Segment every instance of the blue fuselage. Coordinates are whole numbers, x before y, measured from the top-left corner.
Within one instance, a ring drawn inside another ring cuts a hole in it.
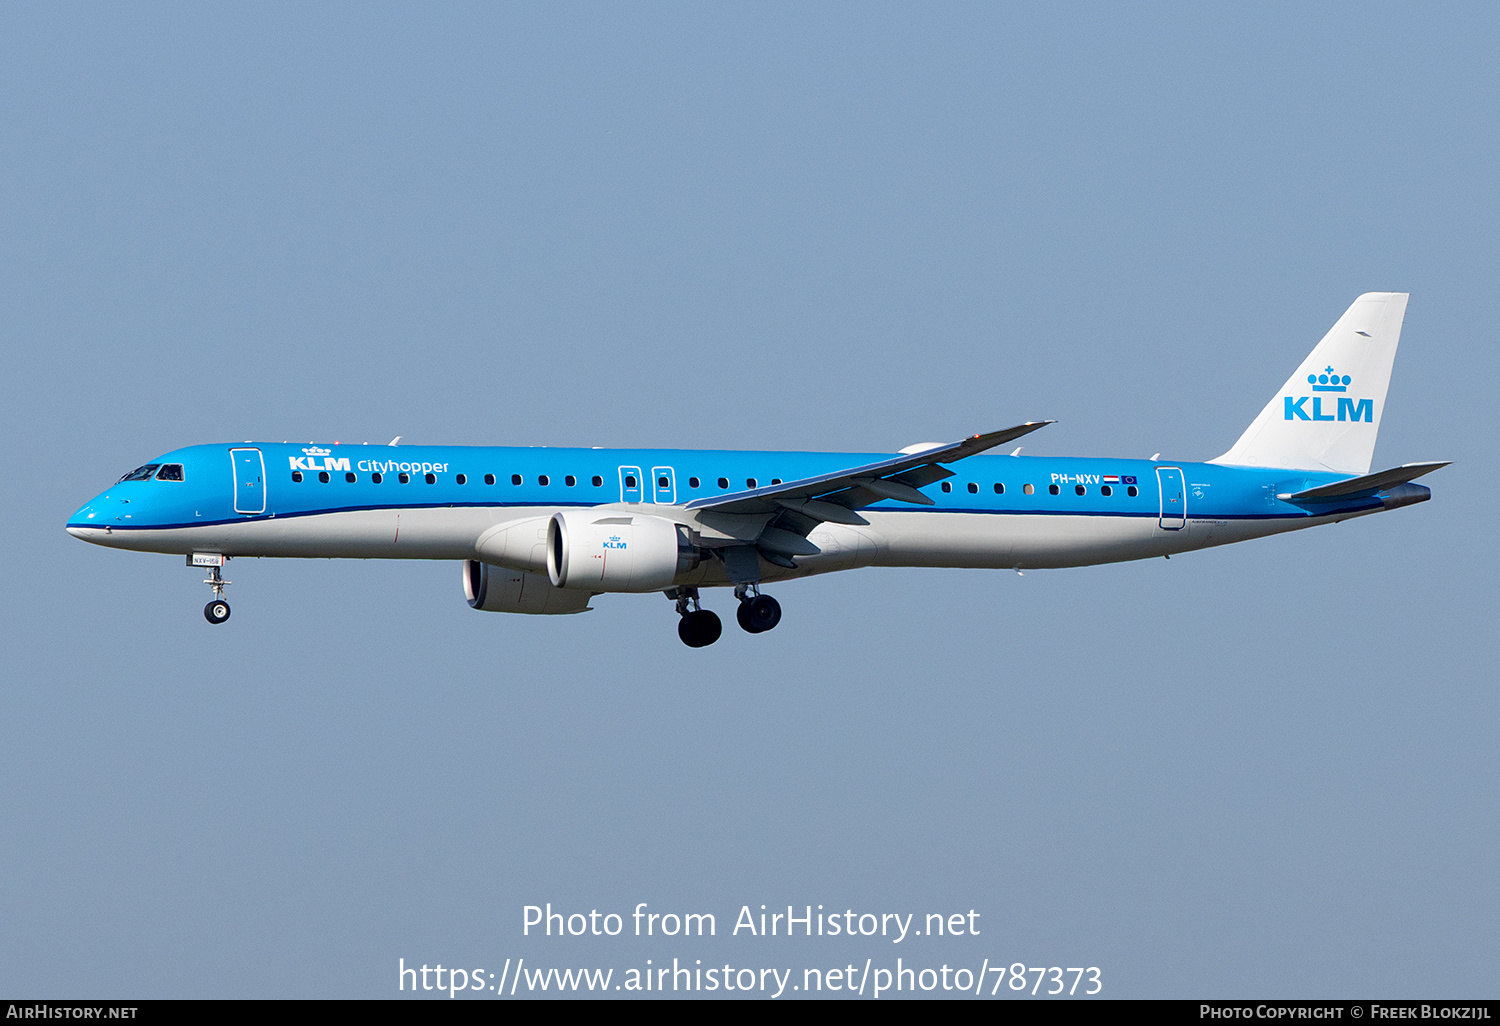
[[[197,445],[165,454],[146,466],[182,468],[117,483],[79,509],[68,521],[69,532],[99,544],[161,552],[216,552],[234,556],[333,556],[470,559],[480,533],[509,519],[573,507],[616,507],[670,514],[692,501],[832,472],[888,454],[677,450],[266,444]],[[872,536],[866,565],[1062,566],[1141,558],[1289,530],[1388,508],[1389,501],[1373,495],[1310,506],[1277,498],[1347,477],[1329,473],[1121,459],[981,455],[954,464],[954,477],[922,487],[930,507],[883,499],[858,508]],[[938,533],[982,539],[972,560],[964,558],[965,543],[945,544]]]

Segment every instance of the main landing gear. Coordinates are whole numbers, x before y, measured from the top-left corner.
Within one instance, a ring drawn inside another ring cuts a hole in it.
[[[768,631],[777,626],[782,616],[780,603],[769,595],[760,594],[757,585],[740,585],[735,588],[735,593],[739,601],[736,617],[739,624],[746,632],[756,634]]]
[[[190,554],[187,560],[189,566],[209,568],[210,575],[204,582],[212,587],[215,598],[203,607],[205,619],[211,624],[221,624],[229,619],[231,612],[230,605],[224,599],[224,589],[232,582],[222,579],[222,568],[228,557],[218,554]]]
[[[668,592],[668,597],[675,598],[677,610],[680,617],[678,631],[680,639],[689,647],[698,648],[713,644],[722,635],[722,622],[714,612],[701,608],[697,588],[678,588]]]
[[[674,588],[666,591],[667,596],[675,601],[679,617],[678,634],[684,644],[694,648],[706,647],[719,640],[722,634],[722,623],[718,615],[701,607],[698,588]],[[773,597],[759,593],[755,585],[736,586],[735,593],[739,602],[735,618],[746,633],[757,634],[772,630],[781,620],[781,607]]]

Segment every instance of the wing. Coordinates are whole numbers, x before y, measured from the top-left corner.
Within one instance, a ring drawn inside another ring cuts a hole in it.
[[[867,523],[854,509],[885,499],[922,505],[934,505],[934,500],[918,491],[921,487],[953,475],[943,464],[955,462],[1024,436],[1053,421],[1030,422],[1007,429],[977,435],[950,444],[857,467],[775,485],[690,501],[684,508],[690,510],[747,515],[764,515],[791,511],[808,520],[807,529],[821,521],[858,525]]]

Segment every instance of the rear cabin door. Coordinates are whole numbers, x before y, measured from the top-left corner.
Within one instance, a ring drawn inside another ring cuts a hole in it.
[[[1180,468],[1170,467],[1158,467],[1156,471],[1159,483],[1160,495],[1160,528],[1167,530],[1178,530],[1184,528],[1186,517],[1186,496],[1183,473]]]
[[[230,450],[234,476],[234,509],[238,514],[260,514],[266,511],[265,474],[262,451],[257,448],[238,448]]]

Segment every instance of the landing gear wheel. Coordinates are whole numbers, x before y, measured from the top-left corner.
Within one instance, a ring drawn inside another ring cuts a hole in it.
[[[210,624],[220,624],[228,620],[231,612],[229,604],[222,600],[215,600],[208,603],[204,608],[204,616]]]
[[[761,594],[746,599],[741,602],[736,614],[739,625],[749,633],[756,634],[771,630],[779,623],[782,614],[779,603],[772,596]]]
[[[701,609],[684,614],[680,619],[678,630],[681,641],[690,647],[699,648],[711,645],[719,639],[722,633],[722,621],[713,611]]]

